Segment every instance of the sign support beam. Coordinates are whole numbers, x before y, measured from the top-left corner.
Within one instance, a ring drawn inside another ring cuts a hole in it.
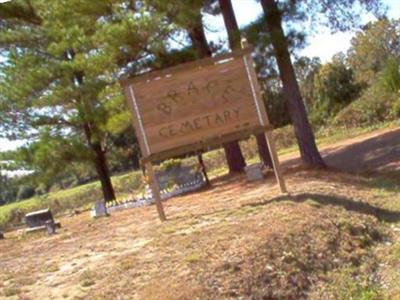
[[[281,171],[272,131],[269,120],[264,108],[262,107],[264,104],[262,97],[261,89],[258,83],[258,80],[254,68],[254,62],[250,53],[243,56],[245,62],[245,66],[247,70],[249,77],[249,81],[252,87],[253,95],[257,109],[258,115],[260,119],[260,123],[263,125],[267,125],[268,127],[265,132],[268,148],[271,158],[273,166],[274,173],[278,184],[280,188],[281,193],[287,193],[286,185]],[[244,37],[241,41],[241,45],[243,49],[249,48],[247,41]]]
[[[280,165],[277,153],[273,136],[273,132],[271,130],[267,130],[265,133],[268,147],[270,153],[274,171],[276,179],[280,188],[281,193],[287,193],[287,190],[286,185],[281,172]]]
[[[150,186],[152,193],[153,197],[154,197],[157,210],[159,217],[161,221],[166,221],[166,218],[163,206],[161,200],[160,190],[159,185],[155,176],[153,166],[151,162],[145,162],[145,166],[147,174],[149,177],[150,182]]]

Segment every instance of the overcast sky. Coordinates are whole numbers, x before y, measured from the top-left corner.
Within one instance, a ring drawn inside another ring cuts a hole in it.
[[[330,33],[329,29],[320,26],[312,36],[309,36],[307,40],[308,44],[305,49],[302,50],[300,54],[311,57],[315,56],[320,57],[321,61],[324,62],[329,61],[334,54],[341,51],[345,51],[349,48],[351,39],[355,32],[342,32],[334,34]],[[236,17],[240,27],[245,26],[258,18],[262,13],[262,9],[260,4],[254,0],[232,0]],[[204,20],[207,25],[207,38],[210,40],[227,39],[226,33],[223,22],[222,16],[207,16],[205,20]],[[391,18],[400,18],[400,0],[382,0],[388,7],[388,16]],[[0,139],[0,151],[4,151],[12,149],[21,145],[23,143],[19,141],[9,141],[4,139]],[[375,19],[370,15],[365,15],[363,18],[364,23]],[[0,0],[0,3],[5,1]]]

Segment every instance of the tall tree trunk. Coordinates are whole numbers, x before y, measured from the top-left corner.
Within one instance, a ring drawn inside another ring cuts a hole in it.
[[[92,134],[91,127],[87,122],[84,126],[85,135],[88,142],[90,148],[93,152],[94,155],[93,160],[99,180],[100,180],[104,199],[105,203],[116,199],[115,195],[111,180],[106,158],[105,153],[100,143],[92,141]]]
[[[199,13],[196,19],[192,24],[192,26],[188,29],[188,33],[190,38],[193,45],[196,50],[199,57],[200,58],[210,57],[212,54],[212,52],[208,44],[205,34],[202,21],[202,15]]]
[[[223,17],[225,26],[227,30],[228,38],[230,47],[232,50],[241,48],[240,32],[234,12],[231,0],[219,0],[219,3]],[[261,134],[256,135],[256,139],[258,148],[258,152],[262,161],[265,166],[272,168],[272,162],[268,148],[265,135],[264,133],[259,133]]]
[[[101,185],[105,202],[115,200],[115,195],[113,187],[111,182],[110,175],[105,154],[104,150],[99,142],[92,142],[93,125],[89,122],[85,122],[83,126],[84,131],[88,144],[92,150],[94,154],[93,162],[94,162],[97,174],[101,183]],[[80,86],[83,84],[84,76],[84,71],[74,71],[73,82],[77,81]],[[64,54],[66,60],[73,60],[75,56],[75,52],[73,48],[68,48]],[[85,103],[85,110],[88,114],[91,110],[87,103]]]
[[[281,13],[275,0],[261,0],[266,20],[267,28],[271,37],[271,41],[275,52],[280,75],[283,85],[283,90],[285,99],[298,143],[302,160],[306,165],[316,167],[325,167],[325,164],[316,146],[314,135],[308,120],[304,104],[296,78],[290,55],[288,48],[288,44],[282,26],[282,20]]]
[[[256,140],[258,148],[258,151],[260,159],[264,165],[265,166],[272,169],[273,167],[272,160],[270,155],[268,146],[264,132],[256,135]]]
[[[197,50],[201,58],[211,56],[212,53],[205,36],[201,15],[200,13],[196,20],[188,30],[189,36],[191,39],[194,46]],[[229,168],[229,172],[242,172],[246,164],[243,156],[238,142],[234,141],[223,145],[227,162]]]
[[[96,168],[97,174],[101,183],[102,190],[105,201],[108,202],[114,200],[115,200],[115,195],[114,190],[112,185],[106,158],[104,151],[101,146],[100,143],[93,143],[95,144],[91,144],[91,149],[92,148],[95,154],[94,159],[95,166]]]

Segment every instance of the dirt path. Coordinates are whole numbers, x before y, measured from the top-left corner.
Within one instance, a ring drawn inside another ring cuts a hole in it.
[[[356,173],[370,171],[386,173],[396,172],[400,170],[400,128],[386,129],[376,131],[353,138],[345,140],[320,148],[321,153],[328,166],[336,168],[347,172]],[[289,154],[280,157],[284,167],[289,168],[298,167],[300,163],[298,155]]]

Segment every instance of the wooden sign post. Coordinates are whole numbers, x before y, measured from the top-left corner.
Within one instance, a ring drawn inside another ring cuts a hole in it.
[[[267,143],[273,166],[275,176],[280,188],[282,193],[287,193],[287,188],[280,169],[280,165],[275,145],[272,128],[271,126],[268,126],[265,131],[266,139]],[[263,117],[263,121],[268,125],[270,125],[270,123],[262,100],[261,89],[259,85],[256,73],[254,67],[254,62],[250,54],[244,55],[246,69],[249,75],[249,80],[251,85],[254,86],[255,93],[255,97],[259,103],[259,109]],[[242,38],[241,43],[242,48],[248,48],[247,40]]]
[[[161,220],[166,219],[161,200],[159,187],[155,177],[152,162],[161,160],[214,147],[220,147],[221,143],[247,138],[254,134],[265,132],[276,178],[282,192],[286,194],[286,187],[280,171],[278,158],[272,136],[272,130],[265,110],[251,56],[251,49],[243,42],[243,49],[235,51],[212,58],[207,58],[159,71],[152,72],[122,81],[127,101],[133,114],[133,123],[141,150],[158,212]]]

